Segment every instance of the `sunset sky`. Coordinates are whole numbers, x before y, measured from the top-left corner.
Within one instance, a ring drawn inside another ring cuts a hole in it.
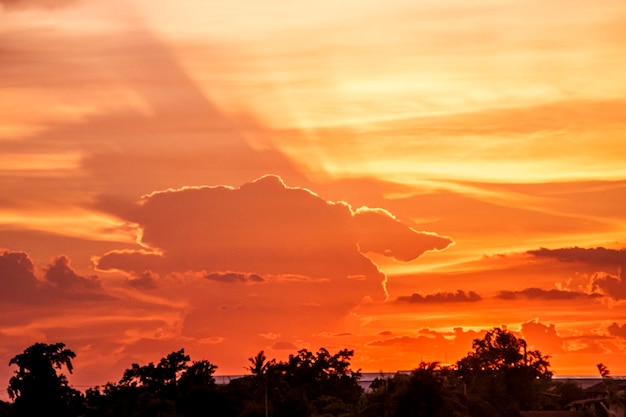
[[[622,0],[480,0],[358,0],[172,1],[152,0],[0,0],[0,388],[13,373],[8,360],[34,342],[64,343],[77,354],[70,383],[81,389],[118,380],[132,362],[146,364],[183,347],[194,360],[207,359],[218,366],[217,374],[240,374],[259,350],[280,361],[301,348],[355,349],[354,366],[368,372],[414,369],[421,361],[454,362],[470,352],[472,341],[494,326],[506,326],[549,357],[555,375],[595,375],[601,361],[616,375],[626,374],[626,237],[626,3]]]

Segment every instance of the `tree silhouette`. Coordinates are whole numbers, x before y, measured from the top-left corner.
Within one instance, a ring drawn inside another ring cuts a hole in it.
[[[87,391],[87,401],[90,408],[91,416],[123,417],[128,416],[191,417],[213,415],[229,417],[232,413],[225,397],[216,386],[213,374],[218,367],[205,360],[191,362],[190,357],[184,353],[184,348],[167,355],[155,365],[152,361],[146,365],[132,364],[130,368],[125,370],[118,384],[109,383],[103,389],[97,387]]]
[[[514,414],[519,410],[529,410],[535,408],[538,400],[538,393],[546,388],[552,376],[549,366],[548,357],[544,356],[537,350],[528,350],[526,340],[517,337],[510,331],[496,327],[486,333],[483,339],[475,339],[472,346],[474,350],[456,363],[458,375],[466,385],[470,399],[486,401],[493,406],[503,415]]]
[[[66,348],[63,343],[50,344],[36,343],[11,359],[8,365],[17,365],[18,369],[10,379],[8,389],[8,394],[14,401],[15,413],[19,416],[34,416],[38,415],[55,416],[70,416],[79,413],[83,398],[80,392],[70,387],[64,374],[56,372],[64,367],[71,373],[73,369],[71,360],[77,355],[72,351]]]
[[[126,369],[119,385],[133,387],[144,387],[148,391],[158,394],[162,394],[166,391],[171,391],[176,385],[178,379],[187,368],[190,357],[184,353],[184,349],[170,353],[156,365],[151,362],[147,365],[141,366],[135,363],[132,364],[130,369]]]
[[[603,364],[599,363],[597,367],[602,379],[606,392],[605,399],[600,404],[607,414],[608,416],[613,417],[619,415],[623,416],[626,409],[626,392],[620,389],[617,383],[610,375],[609,369]]]
[[[256,356],[248,359],[251,364],[252,365],[248,368],[254,376],[258,376],[262,375],[266,373],[271,363],[266,361],[266,357],[264,351],[260,351]]]
[[[158,362],[145,365],[133,363],[118,382],[87,390],[86,398],[69,386],[62,369],[72,372],[72,360],[77,355],[60,343],[49,345],[38,342],[10,360],[9,364],[19,367],[9,382],[8,392],[15,403],[0,403],[0,416],[101,417],[197,417],[211,415],[226,417],[504,417],[519,416],[519,410],[536,409],[540,392],[551,382],[548,359],[536,350],[529,350],[526,342],[505,329],[494,328],[472,343],[473,351],[457,362],[455,367],[442,367],[437,362],[423,363],[411,373],[398,373],[392,378],[381,377],[372,383],[370,392],[364,393],[359,383],[361,372],[350,367],[353,351],[344,349],[332,354],[325,347],[313,352],[303,349],[289,356],[286,361],[268,360],[263,350],[249,359],[249,375],[221,385],[215,383],[214,373],[217,367],[206,360],[192,362],[183,349],[170,353]],[[624,406],[624,396],[616,387],[605,366],[599,364],[598,368],[607,388],[607,409]]]
[[[264,409],[265,417],[269,417],[269,406],[268,383],[269,385],[268,376],[268,372],[271,366],[275,366],[275,361],[267,362],[265,357],[264,351],[260,351],[255,357],[248,358],[251,365],[249,368],[252,374],[256,378],[258,383],[263,389],[263,397]]]
[[[459,382],[452,369],[443,367],[437,362],[422,363],[409,374],[403,373],[397,373],[392,378],[382,376],[373,382],[366,396],[360,415],[362,417],[465,417],[470,415],[466,406],[467,401]],[[480,414],[481,417],[487,416]]]
[[[361,375],[359,370],[353,370],[349,364],[354,353],[352,350],[344,349],[334,354],[330,354],[326,348],[320,348],[316,354],[305,349],[298,351],[297,355],[289,355],[288,362],[279,362],[275,366],[288,388],[287,393],[284,397],[284,404],[283,409],[288,411],[285,415],[289,415],[289,409],[298,410],[299,415],[320,414],[331,414],[330,410],[326,413],[326,406],[336,411],[339,407],[345,411],[340,414],[347,414],[347,411],[354,411],[362,395],[363,391],[359,384]]]

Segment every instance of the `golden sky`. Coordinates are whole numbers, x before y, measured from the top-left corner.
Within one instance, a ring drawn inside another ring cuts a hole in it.
[[[621,280],[626,257],[626,5],[622,0],[410,1],[201,1],[0,0],[0,364],[35,342],[63,342],[78,354],[71,383],[82,388],[117,380],[131,363],[154,361],[183,346],[193,357],[217,364],[219,374],[242,374],[250,356],[261,350],[279,360],[301,348],[355,349],[354,365],[370,372],[412,369],[422,361],[452,363],[470,351],[472,340],[494,326],[507,326],[550,357],[556,375],[593,375],[601,361],[615,374],[626,374],[626,283]],[[0,380],[8,381],[11,368],[0,368]]]

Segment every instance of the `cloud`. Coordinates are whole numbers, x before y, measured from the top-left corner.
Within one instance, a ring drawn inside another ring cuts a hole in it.
[[[95,293],[103,291],[100,281],[96,276],[84,277],[77,274],[70,268],[70,260],[65,256],[59,256],[53,260],[51,264],[47,268],[45,274],[45,280],[57,288],[70,293]]]
[[[418,258],[425,252],[433,250],[443,250],[452,244],[452,240],[433,233],[419,232],[402,224],[390,213],[381,209],[360,208],[355,212],[354,219],[359,247],[362,252],[372,252],[385,255],[401,261],[411,261]]]
[[[278,333],[269,332],[267,333],[261,333],[258,335],[265,339],[270,340],[276,340],[282,336]]]
[[[550,354],[563,352],[563,339],[558,335],[554,324],[544,325],[537,320],[524,323],[521,326],[521,332],[524,337],[531,345],[540,350],[544,354]]]
[[[128,216],[128,221],[137,223],[142,230],[141,243],[145,249],[130,251],[110,251],[97,260],[97,267],[102,270],[120,270],[135,274],[148,269],[161,274],[194,271],[235,271],[257,281],[264,275],[288,275],[329,280],[343,288],[362,288],[362,295],[383,298],[386,277],[363,252],[374,252],[405,261],[414,260],[429,250],[442,250],[452,244],[452,239],[431,233],[416,231],[404,225],[385,210],[362,208],[355,211],[345,202],[328,202],[311,191],[301,188],[288,188],[278,176],[268,175],[236,189],[224,186],[185,187],[181,189],[156,192],[144,197]],[[242,276],[217,274],[206,278],[231,282],[243,282]]]
[[[147,270],[140,274],[135,274],[131,275],[128,279],[128,284],[135,288],[140,289],[147,290],[156,288],[159,278],[158,274],[156,274],[149,270]]]
[[[549,249],[543,248],[536,250],[527,251],[528,254],[538,257],[549,257],[564,262],[580,262],[596,266],[621,266],[626,265],[626,249],[608,249],[603,247],[591,248],[572,247],[572,248]]]
[[[389,338],[391,339],[378,340],[368,343],[369,346],[376,346],[380,347],[391,346],[397,346],[410,345],[417,344],[421,338],[417,337],[407,336],[398,336],[400,337]]]
[[[39,301],[38,289],[41,284],[37,279],[35,275],[35,267],[32,261],[25,252],[12,252],[6,251],[0,255],[0,301],[7,302],[20,302],[35,303]]]
[[[480,295],[473,291],[466,293],[462,290],[457,290],[457,292],[439,292],[432,294],[422,295],[418,293],[414,293],[410,296],[401,296],[397,298],[397,302],[420,303],[449,303],[472,302],[479,302],[482,298]]]
[[[112,297],[105,293],[98,278],[94,276],[86,277],[78,275],[71,267],[69,259],[65,256],[60,256],[52,260],[50,264],[44,270],[43,277],[37,278],[37,269],[27,253],[6,251],[0,255],[0,301],[11,303],[42,304],[54,303],[64,299],[81,300],[108,299]]]
[[[276,343],[272,345],[272,349],[275,350],[289,350],[294,351],[298,349],[298,347],[294,344],[290,342],[276,342]]]
[[[504,300],[534,299],[541,300],[564,300],[587,299],[593,299],[602,297],[602,294],[594,293],[589,294],[580,292],[570,291],[566,291],[555,289],[546,290],[534,287],[530,287],[522,290],[517,290],[513,291],[509,290],[504,290],[497,293],[496,298]]]
[[[597,273],[592,278],[592,289],[594,290],[599,289],[612,298],[617,301],[621,300],[626,299],[626,284],[621,277],[602,273]]]
[[[450,331],[438,331],[426,328],[419,329],[416,335],[401,335],[372,341],[366,344],[368,346],[382,348],[395,348],[404,352],[410,352],[421,361],[440,361],[444,362],[455,361],[465,356],[471,348],[473,340],[482,337],[485,333],[484,329],[480,331],[470,330],[465,331],[462,327],[457,327]],[[380,336],[391,335],[386,332]],[[419,362],[414,364],[417,366]],[[408,366],[405,362],[404,366]]]
[[[626,324],[624,324],[620,325],[615,322],[613,322],[608,328],[609,333],[614,336],[621,338],[626,339]]]
[[[72,4],[77,0],[0,0],[0,6],[7,10],[16,10],[36,8],[53,9],[66,6]]]
[[[464,348],[471,348],[471,340],[480,337],[481,333],[471,330],[466,331],[460,328],[454,328],[452,332],[441,332],[425,328],[418,331],[416,336],[403,335],[369,342],[368,346],[405,346],[409,345],[426,347],[427,346],[433,347],[450,344],[451,345],[459,341],[464,344],[470,341]],[[383,336],[391,335],[391,332],[381,332],[380,335]]]
[[[115,270],[119,269],[137,275],[142,273],[146,270],[157,270],[161,271],[164,267],[163,256],[157,251],[153,252],[146,250],[141,250],[126,249],[124,250],[114,250],[107,252],[105,256],[97,258],[97,265],[100,270]],[[123,264],[123,269],[119,267]]]
[[[526,252],[532,256],[550,258],[563,262],[580,263],[591,266],[597,271],[603,268],[617,268],[617,275],[610,274],[605,272],[584,273],[577,278],[570,278],[570,284],[575,281],[585,281],[579,284],[579,289],[590,292],[599,290],[604,294],[612,298],[617,301],[626,299],[626,283],[623,282],[621,275],[622,271],[626,265],[626,249],[608,249],[603,247],[589,248],[571,247],[573,248],[549,249],[543,248]],[[573,294],[583,294],[581,293],[561,291],[563,297],[568,297],[576,298]],[[586,296],[594,298],[599,296],[600,294],[592,292]],[[553,295],[557,295],[552,290]]]
[[[222,273],[216,272],[214,273],[210,273],[205,276],[208,280],[216,281],[226,283],[233,283],[240,282],[244,283],[249,282],[262,282],[266,280],[258,274],[251,274],[232,272],[224,272]]]

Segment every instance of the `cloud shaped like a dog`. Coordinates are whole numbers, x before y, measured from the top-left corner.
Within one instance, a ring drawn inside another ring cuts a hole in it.
[[[383,294],[385,276],[364,253],[376,252],[404,261],[414,260],[427,251],[444,249],[453,243],[451,239],[431,233],[417,231],[403,224],[386,210],[365,208],[354,210],[345,202],[328,202],[308,189],[287,187],[278,176],[269,175],[237,188],[223,186],[209,187],[190,187],[153,193],[145,197],[129,216],[128,220],[137,223],[142,230],[141,243],[145,248],[132,251],[112,251],[97,259],[98,268],[104,270],[116,269],[136,274],[149,270],[162,274],[192,271],[230,271],[263,275],[276,275],[287,274],[334,281],[355,283],[368,289],[363,295],[379,297]]]

